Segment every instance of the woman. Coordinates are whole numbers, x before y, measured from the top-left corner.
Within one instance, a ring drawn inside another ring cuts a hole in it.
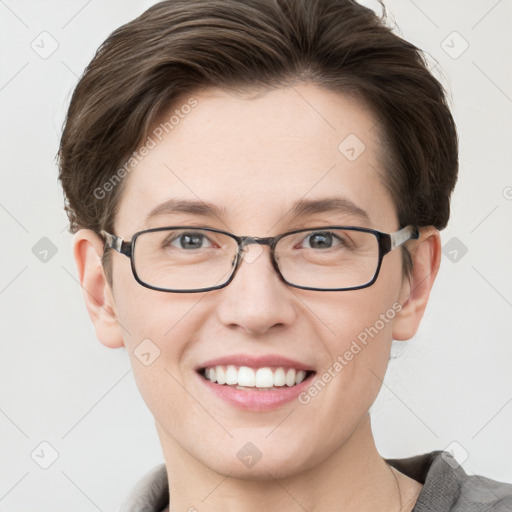
[[[386,511],[511,510],[512,486],[466,474],[449,454],[441,451],[401,460],[384,460],[375,447],[368,411],[380,390],[393,340],[408,340],[416,333],[440,264],[440,231],[448,222],[450,197],[457,178],[458,153],[456,129],[440,83],[429,73],[419,49],[395,35],[372,11],[348,0],[171,0],[158,4],[115,32],[104,42],[75,89],[61,142],[59,167],[74,239],[74,251],[86,304],[100,341],[109,348],[127,347],[139,391],[153,414],[165,461],[136,485],[121,510],[373,510]]]

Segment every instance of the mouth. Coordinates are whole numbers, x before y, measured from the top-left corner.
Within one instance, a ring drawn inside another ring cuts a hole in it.
[[[267,366],[256,368],[247,366],[227,365],[214,365],[201,368],[197,371],[201,377],[211,383],[219,386],[230,387],[238,390],[267,392],[296,387],[305,381],[310,379],[316,372],[308,370],[284,366]]]
[[[306,365],[299,361],[275,354],[260,355],[248,354],[233,354],[204,362],[195,369],[202,391],[215,400],[219,400],[226,405],[245,411],[259,412],[270,411],[296,400],[298,396],[310,386],[316,374],[314,367]]]

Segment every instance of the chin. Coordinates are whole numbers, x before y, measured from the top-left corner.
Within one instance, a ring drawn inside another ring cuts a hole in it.
[[[288,462],[270,461],[266,462],[262,459],[251,467],[247,467],[239,461],[228,461],[224,464],[215,464],[215,467],[211,466],[209,468],[217,473],[234,478],[242,480],[259,481],[268,481],[276,479],[284,479],[301,473],[303,470],[296,461],[292,467]]]
[[[305,453],[303,442],[293,450],[289,445],[283,450],[283,445],[277,446],[267,442],[265,447],[249,441],[241,443],[235,442],[222,453],[210,451],[208,459],[200,461],[214,472],[227,476],[244,480],[266,481],[276,479],[282,479],[295,476],[314,467],[318,462],[319,455]],[[226,451],[235,456],[226,457]],[[261,450],[256,446],[262,446]]]

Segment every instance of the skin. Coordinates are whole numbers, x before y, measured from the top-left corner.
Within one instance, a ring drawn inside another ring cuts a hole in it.
[[[271,266],[268,247],[248,246],[255,259],[250,263],[243,262],[232,282],[223,289],[201,293],[169,294],[144,288],[135,281],[128,258],[113,251],[113,289],[108,285],[100,261],[104,244],[94,232],[84,229],[75,234],[74,251],[85,300],[99,340],[107,347],[127,349],[140,393],[154,416],[168,472],[172,510],[290,510],[378,510],[385,511],[412,510],[422,485],[386,465],[376,449],[367,412],[380,390],[388,362],[391,340],[409,340],[417,330],[440,264],[440,237],[435,227],[423,227],[420,240],[408,242],[415,266],[410,280],[403,277],[400,249],[385,256],[377,283],[362,290],[338,292],[321,292],[291,288],[281,281]],[[324,213],[297,220],[287,215],[291,204],[301,198],[316,199],[334,196],[348,198],[370,215],[366,226],[390,233],[399,228],[395,207],[382,182],[382,153],[372,112],[353,99],[306,83],[242,96],[212,88],[195,95],[199,105],[169,133],[129,175],[115,222],[115,233],[128,241],[137,230],[176,224],[204,226],[228,230],[238,235],[271,236],[302,227],[336,224],[364,225],[356,216]],[[280,354],[314,366],[319,375],[350,347],[352,341],[397,302],[403,309],[305,406],[295,400],[270,412],[241,411],[206,391],[193,369],[201,362],[229,354]],[[225,217],[197,218],[189,214],[167,215],[143,222],[149,210],[171,198],[200,199],[226,208]],[[142,365],[133,352],[143,339],[150,339],[160,350],[160,356],[149,366]],[[356,134],[367,147],[352,163],[337,148],[349,134]],[[249,469],[235,455],[249,441],[263,453],[261,459]]]

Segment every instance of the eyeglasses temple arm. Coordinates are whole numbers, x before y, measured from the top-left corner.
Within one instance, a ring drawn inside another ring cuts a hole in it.
[[[417,228],[411,225],[409,225],[395,232],[390,234],[390,238],[391,244],[390,251],[401,245],[407,241],[411,239],[419,239],[419,232]]]
[[[131,256],[131,251],[132,249],[131,242],[125,242],[122,238],[102,230],[100,233],[105,239],[105,247],[113,249],[122,254],[127,256]]]

